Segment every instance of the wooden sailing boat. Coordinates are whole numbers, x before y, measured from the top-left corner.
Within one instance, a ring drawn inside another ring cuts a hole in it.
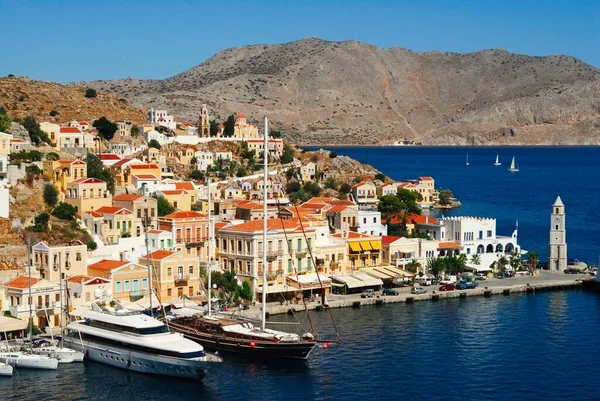
[[[214,316],[211,312],[212,302],[210,292],[210,281],[209,282],[209,310],[207,316],[182,317],[173,319],[168,323],[171,330],[176,331],[204,346],[207,350],[221,351],[244,355],[256,358],[286,358],[307,360],[317,344],[330,342],[317,340],[312,333],[299,334],[275,330],[266,328],[267,260],[267,202],[268,158],[268,121],[265,116],[264,153],[263,200],[263,229],[262,276],[263,289],[262,294],[260,327],[255,327],[250,320],[233,316]],[[214,248],[212,244],[213,238],[212,220],[210,216],[210,195],[209,196],[209,240],[208,276],[210,280]],[[210,194],[210,184],[208,188]]]
[[[511,164],[508,170],[511,172],[517,172],[519,171],[519,167],[517,163],[516,164],[516,159],[514,155],[511,162]]]
[[[499,156],[497,153],[496,159],[494,163],[494,166],[500,166],[501,164],[501,162],[499,160]]]

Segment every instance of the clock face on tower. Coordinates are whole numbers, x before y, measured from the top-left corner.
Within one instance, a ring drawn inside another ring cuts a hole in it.
[[[553,220],[557,223],[560,222],[560,218],[556,217],[558,218],[556,218]]]

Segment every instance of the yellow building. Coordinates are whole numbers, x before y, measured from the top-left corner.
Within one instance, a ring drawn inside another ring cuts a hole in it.
[[[53,183],[59,192],[64,192],[69,182],[83,178],[87,178],[87,164],[81,160],[60,160],[56,161],[43,161],[43,178]]]
[[[112,206],[112,196],[107,189],[106,182],[96,178],[81,178],[70,182],[67,185],[64,201],[74,206],[77,212],[96,210],[104,206]]]
[[[350,271],[354,272],[361,268],[380,266],[381,264],[381,249],[382,251],[381,237],[370,236],[353,232],[345,232],[347,233],[334,234],[333,237],[342,238],[347,242],[348,264],[347,266]]]
[[[103,219],[102,234],[106,244],[118,244],[120,238],[135,237],[139,237],[143,231],[139,230],[135,230],[133,222],[134,218],[133,213],[129,210],[125,208],[108,206],[104,206],[92,212],[101,214]]]
[[[13,139],[13,135],[8,133],[0,132],[0,155],[8,155],[11,151],[11,140]]]
[[[26,276],[20,276],[5,284],[7,291],[7,297],[9,301],[9,310],[11,315],[22,320],[28,321],[29,317],[30,309],[33,310],[33,323],[42,329],[49,327],[60,327],[60,316],[61,300],[60,285],[43,279],[40,280]]]
[[[192,198],[196,199],[196,194],[187,191],[182,189],[176,189],[172,190],[164,190],[156,191],[157,196],[162,196],[170,202],[174,206],[176,210],[183,211],[191,211],[192,202]]]
[[[139,263],[143,265],[149,264],[153,269],[153,287],[159,295],[161,301],[167,301],[174,297],[189,296],[193,296],[198,294],[200,290],[200,281],[199,262],[198,258],[180,251],[156,250],[149,254],[141,257]]]
[[[111,280],[113,297],[118,300],[124,300],[128,301],[140,298],[148,294],[148,270],[146,266],[128,261],[123,261],[105,259],[88,266],[88,274],[91,275],[105,278]]]
[[[40,278],[48,280],[52,282],[59,282],[60,278],[64,278],[68,276],[81,275],[86,274],[87,256],[87,246],[79,241],[74,241],[68,244],[50,246],[43,242],[39,242],[32,247],[32,261],[36,271],[39,272]]]

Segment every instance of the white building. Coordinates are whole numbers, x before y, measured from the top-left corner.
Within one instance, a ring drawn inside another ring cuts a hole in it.
[[[381,212],[377,211],[365,210],[360,210],[359,208],[357,216],[357,232],[364,234],[375,236],[382,236],[387,235],[387,226],[381,223]]]
[[[168,114],[167,110],[156,110],[152,108],[148,110],[148,119],[150,123],[155,125],[167,127],[168,128],[174,130],[176,129],[176,124],[173,115]]]
[[[155,130],[151,130],[146,133],[146,140],[148,143],[153,140],[155,140],[162,146],[169,142],[169,140],[167,136],[166,135]]]

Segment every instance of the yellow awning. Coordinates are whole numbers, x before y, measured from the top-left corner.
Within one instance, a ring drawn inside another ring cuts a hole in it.
[[[349,244],[351,252],[360,252],[361,250],[360,244],[355,242],[350,242]]]
[[[372,250],[372,248],[369,242],[370,241],[362,241],[361,240],[360,245],[363,251],[368,251]]]
[[[370,244],[373,250],[381,250],[381,243],[377,241],[370,241]]]

